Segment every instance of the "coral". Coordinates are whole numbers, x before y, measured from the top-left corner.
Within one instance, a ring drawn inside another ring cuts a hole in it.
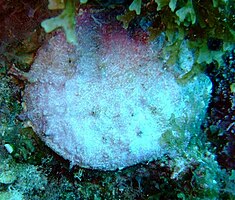
[[[0,189],[0,199],[28,199],[27,196],[32,196],[33,193],[34,195],[34,191],[40,191],[44,190],[47,183],[47,179],[46,178],[39,170],[36,166],[25,164],[18,164],[10,157],[6,158],[1,158],[0,171],[0,182],[2,185],[9,186],[4,190]]]
[[[4,192],[0,192],[0,199],[3,200],[7,199],[8,200],[24,200],[24,197],[21,192],[20,192],[16,190],[10,190],[12,191]]]
[[[234,49],[225,54],[223,57],[223,61],[221,65],[216,64],[218,63],[213,63],[208,66],[207,71],[208,74],[211,78],[214,87],[212,95],[211,102],[209,108],[208,117],[205,126],[208,128],[205,128],[209,141],[211,141],[211,145],[215,148],[215,152],[217,155],[219,164],[224,168],[229,169],[235,169],[235,157],[234,151],[235,147],[234,136],[235,108],[234,97],[234,93],[230,91],[231,84],[235,83],[235,75],[234,77],[235,69],[235,53]]]
[[[230,174],[228,174],[225,180],[226,180],[226,182],[225,191],[229,193],[229,195],[230,199],[234,199],[235,197],[235,193],[234,189],[235,185],[235,170],[232,170]]]
[[[13,42],[17,42],[18,43],[22,42],[23,39],[28,37],[33,32],[38,31],[39,27],[40,27],[39,24],[42,19],[48,16],[48,12],[45,5],[45,0],[41,1],[34,1],[36,0],[28,1],[18,1],[11,0],[7,1],[2,1],[0,4],[1,15],[0,18],[1,23],[0,26],[0,41],[1,39],[0,55],[3,53],[2,48],[5,42],[9,45],[9,44]]]
[[[20,90],[18,87],[14,87],[13,83],[10,81],[9,77],[8,77],[4,75],[0,75],[1,80],[0,85],[0,103],[1,107],[0,112],[1,110],[0,121],[0,126],[1,136],[7,135],[11,135],[16,129],[16,125],[15,121],[16,117],[21,111],[21,106],[19,102],[17,101],[17,97],[19,94]]]
[[[20,95],[20,87],[9,77],[3,74],[0,74],[1,81],[0,82],[0,103],[1,107],[0,124],[0,133],[1,131],[0,140],[0,145],[5,145],[3,146],[9,145],[14,151],[10,153],[16,160],[21,161],[26,160],[30,163],[38,163],[43,155],[43,152],[37,152],[42,143],[36,136],[32,129],[24,127],[23,123],[19,120],[22,110],[22,106],[20,100],[19,101]]]

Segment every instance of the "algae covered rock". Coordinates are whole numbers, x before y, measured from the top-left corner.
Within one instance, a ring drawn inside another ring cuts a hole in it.
[[[145,33],[137,28],[131,33],[122,28],[121,24],[110,13],[104,13],[84,11],[77,19],[77,26],[76,30],[78,45],[74,46],[67,43],[64,34],[59,32],[48,41],[39,51],[28,75],[33,82],[28,84],[25,89],[24,98],[27,108],[27,115],[37,133],[48,146],[66,159],[70,160],[72,165],[79,165],[83,167],[105,170],[115,170],[161,157],[165,153],[175,156],[179,148],[186,148],[191,136],[199,132],[201,123],[205,115],[211,92],[211,81],[203,74],[196,76],[184,84],[178,82],[177,77],[180,71],[184,74],[184,66],[180,66],[179,71],[172,70],[164,65],[166,58],[161,57],[162,49],[166,42],[161,36],[151,43],[147,42],[144,38]],[[192,65],[191,61],[187,63],[181,60],[182,65],[187,65]],[[187,60],[187,55],[182,55],[182,59]],[[191,67],[185,66],[185,70]]]

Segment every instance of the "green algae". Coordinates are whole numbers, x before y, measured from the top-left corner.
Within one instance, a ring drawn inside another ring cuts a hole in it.
[[[155,0],[158,8],[154,9],[154,4],[149,4],[143,3],[142,6],[143,13],[140,13],[136,16],[130,14],[127,9],[124,14],[119,16],[118,18],[123,24],[126,29],[130,23],[141,17],[151,16],[154,15],[151,19],[152,24],[148,29],[150,35],[149,37],[150,41],[164,32],[168,40],[171,44],[164,48],[164,52],[169,54],[172,56],[168,61],[169,66],[178,59],[177,49],[186,38],[189,42],[188,47],[195,51],[195,65],[205,65],[216,61],[220,66],[222,62],[222,54],[232,49],[231,43],[235,43],[235,26],[234,22],[235,18],[235,5],[230,1],[215,1],[197,2],[190,0],[185,1],[175,0]],[[209,48],[208,45],[210,38],[220,39],[223,43],[222,48],[215,50]]]
[[[41,24],[41,25],[47,33],[51,32],[56,29],[59,28],[63,28],[64,32],[65,32],[66,38],[69,43],[76,44],[77,42],[76,36],[75,33],[75,1],[73,0],[67,0],[66,3],[65,8],[60,15],[49,19],[44,20]]]
[[[135,11],[138,16],[141,12],[141,6],[142,0],[134,0],[129,7],[130,12],[131,11]]]
[[[122,15],[118,15],[116,18],[123,23],[123,27],[126,29],[128,28],[129,24],[135,17],[136,16],[135,11],[128,11]]]

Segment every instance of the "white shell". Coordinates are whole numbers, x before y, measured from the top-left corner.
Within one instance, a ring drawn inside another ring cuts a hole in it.
[[[4,146],[8,152],[9,153],[11,154],[14,150],[12,146],[9,144],[5,144]]]
[[[211,83],[207,75],[201,74],[184,84],[179,84],[175,77],[185,72],[182,68],[190,70],[192,63],[186,50],[179,53],[181,66],[179,70],[174,71],[177,67],[173,66],[165,70],[164,59],[160,59],[158,55],[161,55],[163,46],[166,42],[161,36],[151,43],[145,43],[130,37],[126,30],[122,28],[120,24],[110,24],[100,28],[87,13],[79,17],[78,46],[72,47],[66,41],[63,34],[59,33],[48,41],[39,51],[29,73],[29,77],[37,81],[27,84],[24,97],[27,107],[27,114],[36,132],[48,146],[66,159],[70,160],[73,166],[77,164],[84,167],[105,170],[112,170],[121,169],[145,161],[156,159],[167,153],[176,157],[177,148],[185,149],[191,136],[199,132],[201,123],[205,115],[211,92]],[[168,133],[181,141],[182,145],[178,147],[176,142],[164,143],[164,139]],[[180,48],[187,48],[186,44]]]

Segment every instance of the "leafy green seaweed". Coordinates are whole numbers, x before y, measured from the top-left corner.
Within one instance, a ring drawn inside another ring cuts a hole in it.
[[[63,11],[60,15],[49,19],[44,20],[41,24],[41,25],[47,33],[51,32],[56,29],[60,27],[62,27],[65,32],[66,38],[69,43],[76,44],[77,42],[75,31],[75,1],[73,0],[67,0],[66,3],[65,9]],[[84,2],[86,1],[81,1]]]
[[[138,16],[141,12],[141,6],[142,0],[134,0],[130,6],[129,7],[130,12],[131,11],[135,11]]]

